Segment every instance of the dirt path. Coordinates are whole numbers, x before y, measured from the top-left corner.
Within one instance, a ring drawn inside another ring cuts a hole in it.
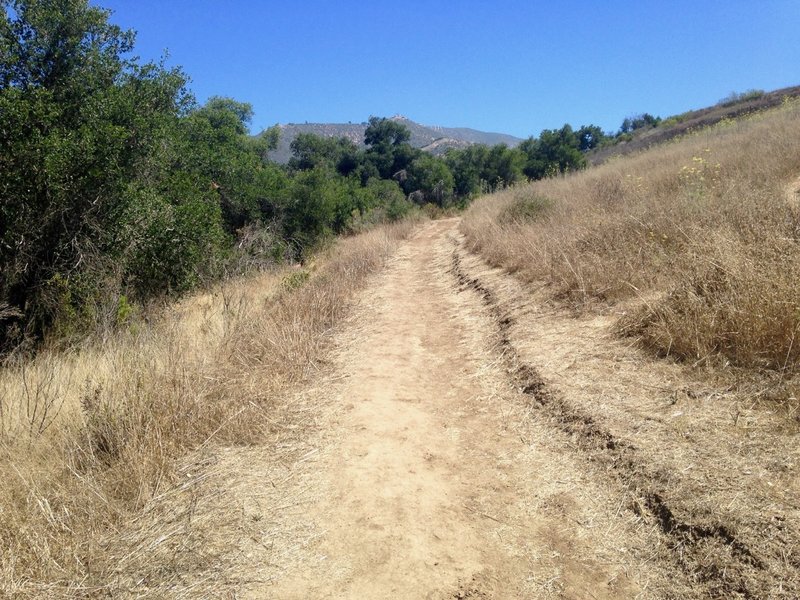
[[[331,360],[311,386],[286,403],[287,419],[275,414],[276,435],[271,445],[210,450],[212,467],[190,467],[202,480],[179,510],[154,507],[132,550],[120,551],[121,574],[128,556],[148,553],[148,568],[119,577],[129,597],[205,598],[210,587],[232,598],[316,599],[601,598],[796,598],[800,593],[800,477],[800,429],[784,416],[685,367],[650,358],[612,334],[613,315],[570,316],[508,274],[492,268],[466,250],[455,219],[426,223],[372,282],[348,321],[334,332]],[[179,574],[164,585],[164,570]]]
[[[635,596],[650,575],[638,573],[630,554],[647,554],[645,537],[635,520],[619,513],[619,497],[586,478],[581,469],[548,440],[548,432],[527,421],[523,402],[507,376],[491,319],[474,290],[460,288],[452,267],[454,221],[438,221],[427,226],[405,248],[368,293],[342,339],[335,372],[332,432],[313,468],[319,475],[304,515],[320,534],[271,586],[251,586],[246,596],[281,598],[480,598],[562,597],[591,598]],[[633,535],[642,548],[629,548],[624,540]],[[610,545],[608,533],[621,534]]]

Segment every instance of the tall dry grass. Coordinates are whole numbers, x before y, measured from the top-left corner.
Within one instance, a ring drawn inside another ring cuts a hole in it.
[[[800,102],[793,100],[776,109],[736,121],[726,121],[673,142],[572,175],[517,187],[477,200],[464,218],[462,228],[471,247],[492,262],[532,281],[545,282],[552,296],[582,310],[624,301],[633,305],[619,326],[660,353],[699,363],[730,364],[749,369],[767,369],[790,375],[800,369],[800,201]]]
[[[369,275],[379,269],[400,240],[408,236],[415,225],[408,222],[382,228],[339,242],[308,271],[290,269],[229,282],[211,292],[192,297],[167,310],[156,322],[140,330],[73,353],[41,353],[35,360],[5,367],[0,376],[0,596],[65,597],[103,594],[104,574],[96,572],[101,540],[154,498],[164,493],[177,482],[176,459],[209,444],[245,444],[259,442],[274,424],[270,409],[278,399],[312,374],[324,354],[331,332]]]

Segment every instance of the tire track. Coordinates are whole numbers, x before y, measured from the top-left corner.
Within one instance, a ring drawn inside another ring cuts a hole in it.
[[[488,283],[470,273],[463,263],[464,248],[452,237],[453,246],[451,270],[461,289],[472,289],[480,296],[496,325],[499,351],[504,358],[509,375],[517,386],[530,400],[530,407],[545,414],[561,431],[571,437],[582,451],[591,454],[591,459],[604,465],[622,487],[632,491],[637,499],[625,507],[656,526],[669,541],[673,561],[689,579],[701,583],[717,597],[762,598],[761,594],[752,572],[766,570],[765,564],[746,543],[739,539],[730,526],[721,522],[702,524],[693,523],[690,516],[684,517],[665,500],[664,473],[658,473],[637,455],[637,448],[632,444],[615,436],[594,417],[550,389],[536,368],[523,361],[510,335],[515,318],[503,305]],[[710,552],[717,554],[721,560],[708,560]],[[729,564],[728,568],[719,570],[719,562]]]

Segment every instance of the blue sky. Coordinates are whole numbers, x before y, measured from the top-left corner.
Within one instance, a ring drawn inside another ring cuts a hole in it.
[[[546,128],[593,123],[614,131],[626,116],[643,112],[664,116],[710,105],[732,92],[756,88],[768,90],[800,83],[800,0],[656,0],[448,1],[369,2],[305,0],[280,2],[249,0],[92,0],[93,4],[113,9],[112,22],[138,31],[136,53],[149,61],[169,50],[169,64],[182,66],[192,79],[191,87],[200,102],[216,94],[252,103],[256,114],[251,127],[255,132],[278,122],[364,122],[370,115],[389,116],[399,113],[424,124],[470,127],[528,137]]]

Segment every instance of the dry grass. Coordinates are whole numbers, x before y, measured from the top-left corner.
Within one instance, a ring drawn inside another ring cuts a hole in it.
[[[724,119],[734,119],[779,106],[789,98],[797,98],[800,94],[800,85],[760,94],[752,94],[744,93],[744,98],[731,101],[722,100],[714,106],[692,111],[666,118],[658,127],[635,130],[632,140],[603,147],[590,152],[587,158],[591,164],[600,164],[615,156],[628,155],[654,145],[663,143],[693,131],[713,125]]]
[[[772,402],[752,407],[762,384],[735,389],[715,375],[664,360],[648,360],[641,351],[609,335],[609,327],[615,318],[614,311],[576,316],[557,305],[547,306],[547,289],[536,290],[499,269],[489,268],[479,256],[462,253],[456,266],[460,279],[477,289],[495,316],[503,354],[518,385],[528,395],[529,417],[548,431],[543,432],[568,459],[579,460],[579,470],[598,477],[603,490],[619,496],[613,511],[637,524],[640,532],[626,539],[623,531],[603,535],[614,548],[630,549],[644,543],[644,561],[628,553],[630,578],[639,567],[647,590],[643,598],[800,598],[800,562],[795,552],[800,534],[794,517],[800,486],[796,466],[800,460],[796,424],[787,419],[787,411]],[[591,530],[602,515],[589,509],[591,517],[578,521]],[[546,491],[552,482],[534,480],[536,489]]]
[[[800,171],[800,102],[793,100],[776,109],[735,121],[728,121],[654,149],[563,178],[546,180],[514,188],[476,201],[461,224],[469,245],[492,263],[547,286],[551,296],[580,310],[619,306],[621,331],[634,335],[661,354],[682,358],[694,363],[731,365],[780,373],[781,379],[800,371],[800,208],[797,203]]]
[[[342,241],[306,271],[288,269],[228,283],[211,292],[188,299],[164,312],[153,324],[107,342],[67,354],[44,352],[31,362],[8,366],[0,372],[0,551],[0,596],[61,597],[102,594],[106,583],[100,541],[119,528],[152,499],[166,493],[184,479],[177,466],[182,455],[216,444],[239,445],[267,441],[274,423],[271,407],[313,373],[324,356],[331,332],[370,273],[378,270],[397,245],[415,226],[403,222]]]

